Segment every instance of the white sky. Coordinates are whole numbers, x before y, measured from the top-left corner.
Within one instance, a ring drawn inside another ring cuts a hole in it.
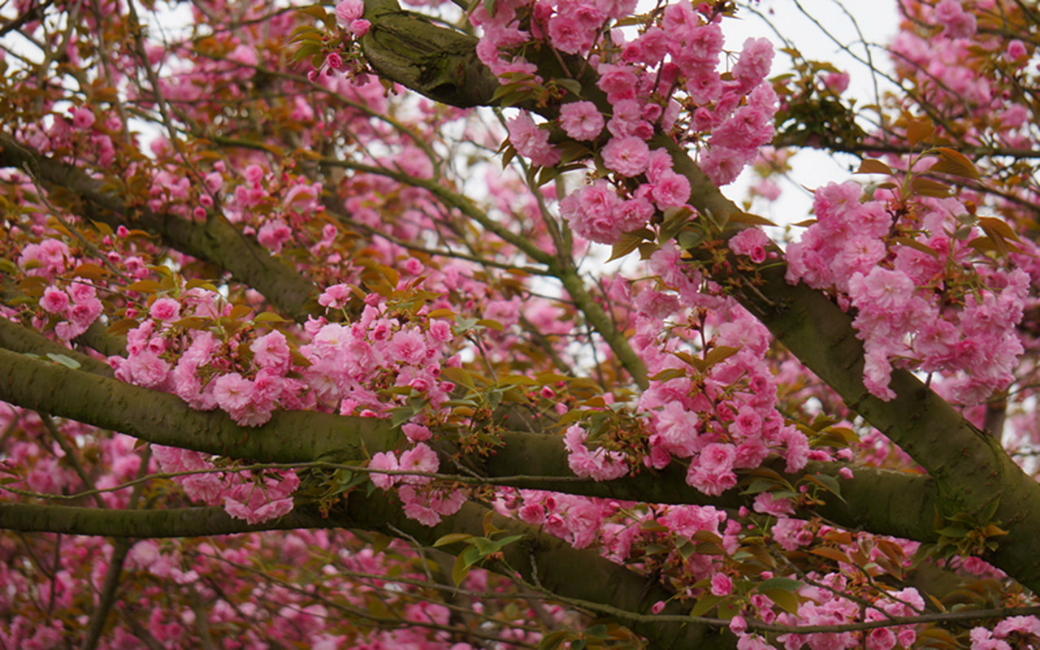
[[[738,19],[725,20],[723,24],[728,50],[738,50],[747,37],[768,37],[778,50],[785,46],[777,30],[809,60],[828,61],[850,74],[850,85],[844,96],[859,98],[858,105],[875,103],[875,77],[867,66],[855,58],[865,59],[868,51],[863,41],[885,45],[896,32],[899,23],[896,0],[863,2],[847,0],[842,4],[835,0],[742,0]],[[855,164],[853,156],[843,156],[837,160],[822,151],[802,151],[794,158],[792,180],[779,182],[784,193],[772,207],[759,198],[753,206],[754,210],[778,223],[794,223],[810,217],[811,197],[803,187],[813,189],[832,181],[839,182],[851,179],[850,170]],[[738,203],[745,197],[749,174],[745,172],[735,183],[723,189],[724,193]],[[891,72],[891,64],[886,54],[877,46],[869,49],[874,65],[884,72]],[[782,74],[788,61],[787,56],[778,51],[771,75]],[[894,87],[882,78],[876,78],[880,92]],[[842,49],[844,45],[855,57]]]

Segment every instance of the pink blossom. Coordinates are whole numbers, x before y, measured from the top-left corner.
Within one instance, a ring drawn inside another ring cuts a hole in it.
[[[396,455],[392,452],[379,452],[374,454],[368,465],[369,470],[386,470],[395,471],[399,469],[399,465]],[[380,489],[387,490],[394,486],[402,478],[396,475],[389,475],[376,472],[372,472],[369,476],[373,484]]]
[[[153,303],[149,309],[149,315],[158,320],[166,322],[176,320],[180,313],[181,306],[179,302],[170,298],[160,298]]]
[[[748,38],[743,45],[743,49],[737,62],[734,66],[732,72],[733,76],[740,81],[743,88],[752,88],[765,78],[769,71],[774,54],[772,44],[766,38]]]
[[[560,203],[560,213],[575,233],[584,238],[598,243],[615,244],[623,233],[614,214],[620,204],[620,200],[606,182],[601,179],[564,198]]]
[[[636,176],[646,170],[649,159],[649,147],[642,139],[632,136],[627,137],[616,137],[611,139],[601,152],[604,164],[609,168],[627,177]]]
[[[441,521],[441,516],[431,505],[429,496],[422,494],[409,485],[405,485],[399,490],[398,494],[402,501],[404,514],[409,518],[417,521],[427,526],[434,526]]]
[[[432,320],[429,325],[429,332],[430,338],[434,341],[442,343],[450,340],[452,336],[451,327],[447,321],[441,320]]]
[[[1005,54],[1005,58],[1010,61],[1017,61],[1024,58],[1029,54],[1023,42],[1017,38],[1009,42]]]
[[[70,283],[67,290],[73,302],[80,303],[90,301],[96,298],[97,292],[94,286],[86,282],[78,281]]]
[[[558,14],[549,19],[549,33],[552,45],[558,50],[570,54],[577,54],[591,47],[596,32],[585,27],[581,22],[570,15]]]
[[[772,515],[778,517],[785,515],[789,515],[794,513],[794,509],[790,500],[785,498],[776,498],[772,493],[764,492],[756,496],[753,508],[755,512]]]
[[[336,309],[340,309],[346,306],[352,294],[350,287],[346,284],[337,284],[329,287],[319,296],[318,300],[319,304],[325,307]]]
[[[72,324],[79,326],[81,333],[100,316],[103,310],[103,306],[99,299],[95,299],[75,304],[67,313],[67,317]]]
[[[526,111],[522,111],[520,114],[507,122],[511,142],[518,153],[531,159],[532,163],[539,166],[551,166],[557,164],[560,160],[559,153],[548,142],[549,132],[538,127]]]
[[[259,337],[251,343],[250,348],[254,355],[253,359],[255,364],[262,368],[268,368],[283,372],[288,369],[291,359],[291,353],[285,335],[275,329],[267,334]]]
[[[568,136],[577,140],[591,141],[597,138],[604,126],[603,116],[592,102],[584,101],[566,103],[560,108],[559,125]]]
[[[280,220],[265,222],[260,228],[257,234],[257,241],[275,253],[279,253],[287,242],[291,241],[293,232],[291,228]]]
[[[975,15],[970,12],[965,11],[960,2],[956,0],[943,0],[935,6],[934,14],[936,21],[944,27],[943,35],[952,38],[968,38],[975,34],[977,27]]]
[[[761,263],[765,261],[766,253],[766,249],[771,242],[767,236],[759,228],[748,228],[743,230],[729,240],[729,247],[735,254],[749,256],[751,261],[757,264]]]
[[[718,596],[727,596],[732,592],[733,586],[732,580],[724,574],[720,573],[717,573],[712,576],[710,590],[713,595]]]
[[[685,205],[690,197],[691,188],[687,178],[670,170],[660,172],[657,179],[653,181],[652,197],[658,208],[662,210]]]
[[[411,330],[400,330],[392,335],[387,351],[393,360],[399,363],[406,363],[416,365],[422,364],[427,359],[427,348],[425,339],[419,331]]]
[[[91,109],[85,107],[81,107],[73,110],[73,126],[79,130],[84,130],[89,128],[94,124],[96,117]]]
[[[684,408],[680,402],[668,402],[657,415],[656,430],[669,451],[681,457],[693,455],[699,419],[697,414]]]
[[[219,406],[226,412],[238,411],[248,406],[253,392],[253,383],[236,372],[233,372],[216,378],[214,385],[214,395]]]
[[[436,473],[439,467],[439,460],[435,452],[424,443],[420,442],[413,448],[400,454],[399,470],[427,473]],[[433,478],[426,476],[404,476],[401,480],[406,483],[416,485],[422,485],[430,482]]]
[[[339,26],[346,28],[354,21],[361,18],[364,12],[364,3],[360,0],[342,0],[336,4],[335,11],[336,21]]]
[[[432,436],[431,430],[427,427],[412,423],[406,423],[402,425],[402,430],[410,441],[414,443],[429,440]]]
[[[137,385],[148,388],[157,387],[165,381],[168,375],[170,368],[169,364],[160,358],[156,353],[149,349],[146,349],[137,354],[131,355],[127,361],[126,368],[129,374],[129,381]]]
[[[1011,646],[1007,643],[994,637],[991,631],[985,628],[977,627],[972,629],[970,634],[971,644],[971,650],[1011,650]]]
[[[371,26],[370,21],[363,19],[359,19],[351,22],[350,27],[350,31],[355,37],[360,38],[367,34]]]
[[[44,294],[39,303],[41,308],[48,312],[58,314],[64,313],[69,305],[69,296],[61,289],[54,286],[49,286],[44,289]]]

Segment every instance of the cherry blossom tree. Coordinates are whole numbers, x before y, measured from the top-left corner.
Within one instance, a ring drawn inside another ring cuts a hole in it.
[[[336,4],[19,0],[0,9],[0,314],[0,648],[758,648],[815,649],[922,647],[1003,650],[1040,644],[1040,520],[1037,309],[1040,284],[1037,65],[1040,7],[1024,0],[901,0],[901,30],[887,49],[895,91],[867,102],[847,96],[847,72],[761,38],[725,39],[732,22],[751,12],[795,11],[787,5],[614,0],[494,0],[402,6],[395,0],[342,0]],[[824,149],[851,161],[846,180],[812,186],[812,211],[777,226],[763,216],[802,149]],[[742,172],[753,179],[747,197],[732,188]]]

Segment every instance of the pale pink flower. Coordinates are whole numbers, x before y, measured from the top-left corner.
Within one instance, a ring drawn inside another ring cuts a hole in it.
[[[432,436],[431,430],[427,427],[412,423],[406,423],[402,425],[402,430],[411,442],[415,443],[429,440]]]
[[[530,159],[536,166],[553,166],[561,160],[559,154],[548,141],[549,132],[538,127],[527,112],[525,110],[507,122],[511,142],[518,153]]]
[[[772,493],[764,492],[757,495],[753,507],[753,511],[778,517],[785,515],[789,515],[794,513],[794,509],[790,500],[786,498],[776,498]]]
[[[215,381],[214,388],[214,395],[218,404],[224,411],[229,412],[243,409],[249,404],[253,391],[253,385],[251,381],[243,377],[236,372],[218,377]]]
[[[425,339],[420,332],[413,330],[398,330],[391,338],[387,351],[395,362],[418,365],[424,362],[427,356],[427,348]]]
[[[346,28],[354,21],[361,18],[364,12],[364,3],[360,0],[342,0],[336,4],[335,10],[336,21],[339,26]]]
[[[660,173],[657,179],[653,181],[652,197],[658,208],[662,210],[685,205],[689,199],[691,190],[689,182],[686,177],[674,172],[669,169]]]
[[[92,285],[85,282],[79,281],[71,283],[68,287],[67,291],[73,302],[78,303],[86,302],[95,299],[97,294],[96,288]]]
[[[261,368],[268,368],[283,372],[288,369],[291,359],[291,353],[285,335],[275,329],[267,334],[259,337],[251,343],[250,348],[254,355],[253,359],[255,364]]]
[[[347,304],[352,294],[350,287],[346,284],[337,284],[329,287],[319,296],[318,300],[319,304],[325,307],[337,309],[342,308]]]
[[[759,228],[747,228],[736,235],[729,240],[729,247],[735,254],[749,256],[751,261],[757,264],[762,263],[766,257],[766,249],[771,242],[767,236]]]
[[[607,167],[627,177],[632,177],[642,173],[646,170],[649,159],[649,148],[645,141],[633,136],[612,138],[601,152],[604,163]]]
[[[170,298],[160,298],[153,303],[149,309],[149,315],[158,320],[166,322],[175,320],[179,317],[181,305],[178,301]]]
[[[592,102],[584,101],[566,103],[560,108],[559,124],[561,128],[568,136],[577,140],[590,141],[595,139],[601,132],[604,126],[603,116]]]
[[[368,465],[369,470],[386,470],[395,471],[399,469],[398,461],[393,451],[389,452],[378,452],[373,456]],[[387,490],[394,486],[400,480],[399,476],[373,472],[369,475],[373,484],[380,489]]]
[[[41,308],[48,312],[58,314],[64,313],[69,305],[69,296],[60,288],[53,286],[49,286],[44,289],[44,294],[39,303]]]
[[[413,448],[400,454],[399,470],[429,473],[436,473],[439,467],[439,460],[435,452],[424,443],[420,442]],[[418,485],[429,483],[433,478],[426,476],[404,476],[401,481],[409,484]]]
[[[751,88],[763,80],[769,72],[774,53],[771,42],[764,38],[749,38],[743,43],[743,48],[737,63],[733,66],[732,75],[741,82],[743,88]]]
[[[713,595],[718,596],[727,596],[732,592],[733,586],[732,580],[724,574],[720,573],[717,573],[712,576],[710,590]]]

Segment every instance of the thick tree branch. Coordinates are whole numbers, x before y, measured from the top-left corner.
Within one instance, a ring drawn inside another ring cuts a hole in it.
[[[142,388],[57,364],[0,349],[0,400],[134,436],[147,441],[262,463],[297,463],[321,460],[360,461],[377,452],[392,449],[401,441],[400,433],[383,420],[299,411],[278,411],[267,425],[257,428],[239,427],[222,412],[196,412],[175,395]],[[575,481],[561,437],[542,434],[514,432],[503,434],[503,448],[475,465],[481,475],[503,485],[638,502],[706,505],[734,509],[752,504],[737,488],[715,498],[687,486],[684,469],[676,463],[662,471],[643,470],[639,475],[610,482]],[[858,467],[853,479],[840,479],[844,501],[828,494],[825,504],[802,516],[819,515],[842,526],[923,541],[935,540],[932,522],[937,494],[934,484],[925,477]],[[840,465],[812,462],[803,472],[785,477],[793,484],[806,475],[821,473],[837,477]],[[452,450],[442,444],[446,467]],[[776,461],[774,469],[782,471],[782,463]]]
[[[317,460],[362,460],[370,453],[394,446],[402,435],[386,421],[372,418],[346,417],[317,412],[277,411],[268,424],[257,428],[239,427],[224,412],[205,412],[193,410],[176,395],[151,390],[0,349],[0,400],[20,406],[123,433],[156,444],[173,446],[235,458],[274,463],[307,462]]]
[[[0,528],[30,532],[56,532],[79,535],[97,535],[136,538],[187,537],[302,528],[345,528],[377,531],[390,536],[415,540],[427,547],[451,532],[483,537],[488,508],[472,503],[465,504],[460,512],[431,529],[405,517],[399,506],[380,491],[367,496],[358,491],[349,494],[345,510],[335,510],[324,520],[316,511],[300,508],[275,521],[254,525],[229,517],[221,507],[139,511],[115,511],[57,506],[0,504]],[[580,550],[529,525],[495,514],[491,522],[506,535],[521,535],[525,538],[504,547],[502,561],[488,563],[486,567],[509,577],[517,573],[527,582],[538,584],[555,594],[647,615],[657,601],[667,601],[673,594],[651,578],[643,577],[588,550]],[[629,625],[636,632],[645,636],[655,648],[732,648],[736,639],[700,623],[634,623]],[[683,615],[683,605],[672,601],[661,614]],[[468,547],[460,542],[442,548],[455,555]]]
[[[167,244],[182,252],[215,265],[229,272],[238,280],[257,290],[279,309],[299,321],[318,313],[317,290],[311,282],[275,258],[264,248],[244,236],[222,217],[213,214],[203,224],[166,214],[155,213],[144,206],[131,208],[119,197],[105,191],[101,183],[78,168],[41,155],[6,135],[0,134],[0,166],[30,170],[43,185],[63,188],[79,197],[82,202],[82,216],[115,227],[119,225],[142,228],[159,233]]]

